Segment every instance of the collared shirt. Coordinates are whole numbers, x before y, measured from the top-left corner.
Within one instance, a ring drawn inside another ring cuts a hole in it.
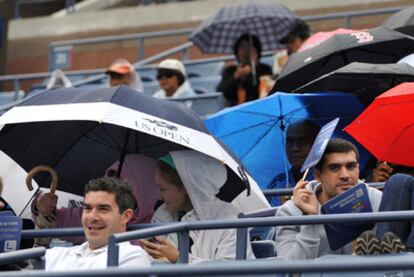
[[[90,249],[87,241],[81,245],[70,247],[56,247],[47,250],[45,256],[46,262],[45,271],[61,271],[76,270],[99,269],[107,268],[107,246],[102,247],[94,250]],[[151,264],[151,259],[149,256],[140,246],[132,245],[128,242],[119,243],[119,267],[149,267]]]

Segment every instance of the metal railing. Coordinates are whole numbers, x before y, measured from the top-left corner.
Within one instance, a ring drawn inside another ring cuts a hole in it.
[[[116,234],[110,236],[108,246],[108,266],[117,266],[119,257],[119,248],[118,243],[133,240],[146,238],[159,235],[163,235],[177,231],[179,246],[178,244],[179,254],[178,263],[188,263],[189,239],[189,231],[234,228],[241,229],[237,233],[236,259],[245,259],[247,246],[247,227],[262,227],[292,225],[301,225],[322,224],[335,222],[344,223],[367,222],[399,221],[406,220],[414,220],[414,211],[398,211],[396,212],[386,212],[341,214],[329,215],[299,216],[260,218],[245,218],[230,220],[217,220],[190,222],[173,223],[162,226]]]
[[[99,272],[101,276],[133,276],[162,275],[171,274],[190,275],[199,274],[203,275],[224,274],[253,274],[307,272],[369,271],[388,270],[414,269],[413,256],[397,256],[377,257],[386,263],[378,263],[375,258],[364,260],[318,260],[289,262],[280,260],[262,261],[242,261],[219,263],[221,262],[203,264],[189,267],[182,265],[155,267],[148,269],[114,269],[118,264],[118,243],[126,241],[166,234],[173,232],[178,232],[179,240],[179,263],[188,263],[189,231],[231,228],[235,228],[247,232],[248,227],[261,227],[291,225],[323,224],[335,222],[345,223],[364,222],[373,222],[414,220],[414,211],[398,211],[396,212],[384,212],[353,214],[322,215],[260,218],[249,218],[229,220],[217,220],[190,222],[169,223],[138,230],[121,233],[110,236],[108,247],[108,264],[109,268],[104,271],[82,271],[59,273],[60,277],[67,276],[89,276]],[[78,236],[82,228],[63,228],[58,229],[22,231],[22,238],[28,238],[50,236],[60,237],[65,236]],[[6,261],[13,262],[23,259],[40,257],[44,255],[44,248],[39,248],[9,253],[0,255],[0,265]],[[245,259],[246,247],[247,240],[240,236],[239,230],[237,236],[236,260]],[[30,272],[23,273],[36,276],[58,276],[53,273],[38,272],[34,271]],[[4,276],[22,276],[21,273],[14,272]],[[142,229],[143,225],[133,225]],[[239,243],[245,247],[238,247]],[[230,266],[237,263],[237,267]],[[244,256],[240,252],[244,251]]]
[[[70,47],[84,45],[90,45],[123,41],[127,41],[134,40],[138,41],[137,54],[137,61],[144,59],[144,45],[145,39],[165,37],[168,36],[181,36],[190,34],[194,30],[191,28],[184,28],[186,29],[181,29],[162,31],[148,32],[133,34],[106,36],[88,38],[67,40],[52,42],[49,45],[49,71],[53,71],[53,63],[52,58],[57,49],[64,47]],[[183,60],[188,58],[187,48],[181,50],[183,53]]]
[[[35,248],[27,249],[11,252],[1,253],[0,256],[0,265],[4,265],[21,261],[27,259],[38,258],[44,256],[46,251],[46,248],[42,247],[37,247]]]
[[[414,269],[413,255],[398,255],[396,256],[380,256],[365,258],[344,260],[344,259],[319,260],[287,261],[280,259],[245,261],[235,261],[208,263],[193,265],[170,265],[156,266],[149,268],[110,268],[98,270],[54,272],[36,271],[12,272],[2,272],[2,277],[33,276],[62,277],[84,276],[86,277],[97,276],[103,277],[146,276],[197,276],[228,275],[232,276],[236,275],[242,275],[259,276],[262,274],[289,273],[332,272],[350,272],[395,270]],[[388,275],[391,276],[402,276],[400,275]]]

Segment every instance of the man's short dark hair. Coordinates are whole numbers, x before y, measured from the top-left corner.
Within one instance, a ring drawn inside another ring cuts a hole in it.
[[[121,214],[128,209],[136,210],[138,208],[136,200],[133,194],[133,191],[128,184],[128,183],[118,178],[112,177],[104,177],[90,180],[85,186],[84,193],[85,196],[88,192],[94,191],[92,192],[103,191],[115,195],[115,199],[118,206],[119,206],[119,210]]]
[[[301,40],[305,40],[310,37],[311,33],[311,31],[308,24],[304,21],[301,20],[297,22],[286,36],[279,41],[283,44],[287,44],[293,42],[296,37],[300,38]]]
[[[321,158],[321,159],[315,167],[319,170],[322,170],[324,164],[326,159],[326,155],[334,153],[345,153],[354,152],[356,157],[356,160],[359,161],[359,152],[356,146],[348,140],[338,138],[336,139],[331,139],[328,143],[326,148]]]

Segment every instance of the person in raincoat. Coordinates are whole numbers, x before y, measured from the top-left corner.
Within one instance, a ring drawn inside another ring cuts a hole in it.
[[[144,88],[142,80],[133,67],[126,59],[116,59],[105,72],[109,77],[110,87],[114,86],[125,85],[129,87],[138,91],[143,92]]]
[[[159,64],[157,68],[157,78],[160,88],[153,96],[157,98],[174,98],[196,96],[196,94],[188,82],[187,77],[186,71],[184,65],[181,61],[174,59],[166,59]]]
[[[159,196],[158,190],[155,184],[154,175],[156,164],[153,159],[142,155],[134,154],[126,156],[121,170],[120,178],[128,182],[132,189],[139,208],[135,210],[134,215],[130,221],[129,224],[145,223],[149,223],[154,212],[154,208],[158,200]],[[74,207],[56,208],[57,202],[57,196],[53,197],[48,193],[38,195],[32,204],[32,211],[33,217],[38,227],[45,228],[82,227],[81,219],[83,207]],[[106,176],[114,178],[117,174],[119,163],[118,160],[106,170]],[[76,244],[86,241],[84,237],[68,237],[64,240],[70,241]],[[36,240],[37,244],[44,245],[48,245],[51,239],[48,238]]]
[[[72,83],[62,70],[59,69],[54,71],[53,72],[49,81],[47,84],[46,89],[49,90],[56,89],[64,87],[65,88],[72,87]]]
[[[190,221],[224,219],[236,219],[240,211],[232,204],[221,200],[215,196],[228,178],[225,166],[215,159],[195,151],[184,151],[172,152],[159,160],[155,177],[156,182],[159,187],[161,198],[165,201],[157,210],[153,217],[153,222],[158,223],[177,221]],[[229,260],[235,259],[236,247],[236,229],[220,229],[218,230],[198,230],[189,232],[190,241],[189,258],[189,263],[192,264],[206,261]],[[142,240],[144,248],[154,259],[166,259],[173,264],[177,261],[179,254],[177,247],[178,243],[176,234],[170,234],[166,238],[158,237],[151,240]],[[255,258],[248,242],[247,258]]]

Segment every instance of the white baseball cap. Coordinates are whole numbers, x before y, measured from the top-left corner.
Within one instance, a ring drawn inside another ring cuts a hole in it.
[[[184,66],[182,62],[176,59],[167,59],[165,60],[164,60],[160,63],[159,64],[157,68],[160,69],[167,69],[177,71],[181,73],[185,78],[186,74],[186,71]]]

